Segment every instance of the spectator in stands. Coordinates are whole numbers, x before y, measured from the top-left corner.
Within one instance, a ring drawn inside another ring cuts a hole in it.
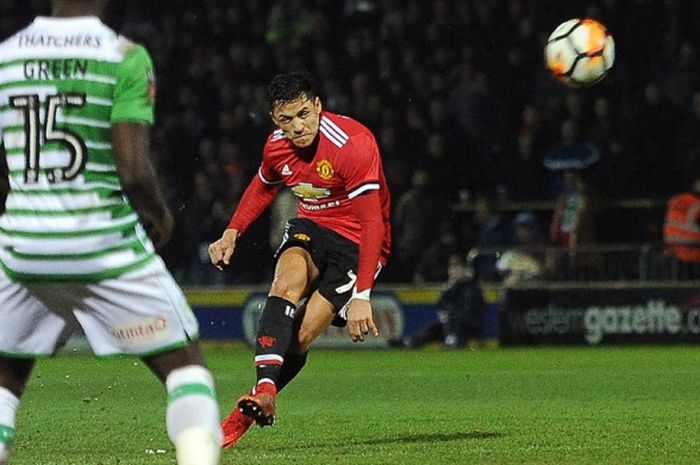
[[[445,199],[436,194],[430,175],[427,170],[419,169],[413,173],[411,187],[398,197],[393,213],[392,228],[394,239],[394,260],[396,264],[389,265],[388,273],[394,280],[405,281],[410,281],[424,250],[439,237],[439,226],[447,215],[447,205]]]
[[[513,222],[515,241],[514,246],[503,253],[496,263],[496,269],[503,277],[502,283],[508,287],[522,281],[540,278],[544,275],[544,239],[537,219],[533,213],[528,211],[524,211],[517,214]]]
[[[599,96],[593,100],[593,122],[587,126],[587,135],[596,147],[600,148],[601,156],[599,161],[593,168],[593,175],[595,179],[595,184],[609,196],[621,196],[630,191],[634,182],[629,175],[634,159],[628,156],[622,141],[623,128],[616,117],[611,99],[605,96]]]
[[[438,312],[438,319],[415,333],[400,340],[389,341],[389,344],[395,347],[417,348],[432,342],[442,342],[446,347],[455,348],[462,347],[470,341],[481,337],[484,318],[485,308],[481,289],[475,275],[468,265],[465,254],[451,254],[447,269],[448,278],[446,287],[442,292],[437,304]]]
[[[549,230],[549,238],[551,243],[556,246],[571,247],[588,243],[594,243],[596,238],[594,216],[596,212],[596,207],[593,203],[588,187],[581,171],[577,170],[566,170],[560,173],[563,181],[563,191],[559,196],[556,201]]]
[[[422,153],[422,159],[418,165],[428,171],[433,179],[439,179],[439,182],[434,183],[432,187],[436,194],[448,201],[452,201],[456,200],[458,190],[464,186],[464,179],[468,174],[469,165],[464,163],[459,157],[455,157],[453,153],[449,150],[448,140],[444,133],[437,132],[432,132],[427,135],[425,143],[425,149]],[[442,173],[450,173],[449,176],[442,175]]]
[[[564,97],[563,108],[564,116],[561,120],[571,120],[576,122],[578,128],[588,127],[589,123],[587,110],[584,106],[584,102],[580,92],[574,91],[568,91]]]
[[[269,43],[291,43],[292,47],[299,48],[304,38],[313,32],[314,13],[309,7],[308,3],[301,0],[290,0],[283,2],[274,2],[270,11],[268,18],[268,29],[266,33],[266,38]]]
[[[490,185],[504,184],[512,201],[544,199],[549,193],[537,165],[553,144],[551,126],[570,118],[588,122],[592,113],[590,97],[609,96],[610,113],[625,124],[626,134],[619,157],[608,163],[612,149],[597,136],[621,131],[598,126],[597,101],[595,113],[588,136],[601,148],[600,173],[613,173],[607,188],[618,188],[618,195],[646,197],[693,181],[682,174],[699,172],[692,127],[680,131],[678,157],[673,154],[674,126],[680,121],[673,109],[690,107],[688,95],[700,88],[694,22],[676,20],[661,0],[626,2],[587,2],[583,9],[574,2],[553,2],[549,0],[475,2],[471,1],[408,2],[367,0],[234,2],[227,0],[180,2],[183,8],[171,8],[167,0],[110,2],[109,23],[136,31],[151,41],[161,95],[153,143],[154,151],[162,155],[158,168],[165,174],[170,206],[188,216],[194,189],[193,173],[202,171],[218,195],[241,195],[217,185],[224,179],[217,170],[230,161],[222,150],[211,160],[196,159],[197,145],[204,137],[218,148],[235,143],[247,160],[254,160],[269,123],[263,97],[264,83],[272,74],[308,67],[324,82],[325,103],[335,113],[354,114],[353,101],[366,105],[368,125],[380,117],[381,125],[371,128],[376,135],[393,125],[385,146],[387,180],[396,199],[410,186],[410,174],[425,161],[428,146],[448,161],[437,163],[431,175],[477,194],[486,192]],[[614,73],[589,91],[571,93],[542,73],[541,41],[562,18],[583,12],[602,18],[620,44],[634,44],[616,64]],[[42,7],[49,13],[47,1],[0,0],[0,36],[4,37],[30,21]],[[666,82],[672,105],[658,96],[659,84],[648,86],[647,105],[642,88],[661,67],[659,82]],[[637,33],[652,28],[675,31],[669,41],[657,41],[655,36]],[[196,258],[174,253],[168,265],[187,267],[179,260]],[[267,230],[256,241],[267,244]],[[678,50],[678,56],[663,55]]]
[[[630,165],[634,170],[634,194],[641,195],[665,195],[669,193],[669,189],[676,184],[673,177],[673,146],[680,117],[680,113],[667,98],[664,89],[658,81],[648,81],[644,89],[644,100],[641,107],[630,120],[626,142],[634,159]]]
[[[393,123],[384,124],[379,134],[378,143],[383,157],[385,173],[387,177],[387,181],[392,192],[402,193],[408,190],[411,183],[411,177],[412,169],[403,157],[403,152],[400,147],[399,134],[398,130]]]
[[[600,159],[600,151],[593,143],[581,137],[579,125],[575,120],[569,119],[562,122],[560,129],[560,134],[561,138],[560,143],[549,151],[544,159],[544,166],[548,169],[554,172],[581,170],[589,168]],[[558,187],[554,187],[555,191]]]
[[[283,236],[287,221],[297,217],[297,199],[294,195],[291,190],[286,188],[281,188],[271,205],[270,210],[271,219],[270,220],[270,233],[269,237],[270,243],[270,249],[274,251],[280,246],[280,240]]]
[[[594,265],[599,258],[590,253],[577,254],[579,247],[597,243],[598,236],[596,224],[600,206],[588,186],[583,174],[580,170],[567,169],[561,172],[563,190],[556,201],[549,229],[549,239],[551,244],[565,250],[555,250],[553,255],[547,257],[547,264],[550,274],[560,275],[569,273],[578,268],[587,268]]]
[[[700,145],[700,90],[696,90],[692,95],[692,101],[691,110],[682,120],[679,127],[675,143],[676,153],[676,158],[675,162],[676,172],[674,176],[677,180],[676,185],[683,186],[691,185],[700,171],[700,156],[698,156],[698,152]]]
[[[696,45],[690,42],[683,42],[679,48],[677,58],[674,62],[674,67],[668,72],[668,89],[669,99],[675,107],[683,111],[688,111],[690,104],[692,95],[700,85],[700,64],[698,60]]]
[[[450,256],[460,253],[467,253],[463,249],[457,233],[449,219],[444,219],[439,228],[439,233],[436,239],[432,238],[428,241],[427,245],[421,252],[420,257],[413,270],[412,282],[418,284],[428,282],[444,282],[447,278],[447,267]]]
[[[601,150],[603,157],[610,156],[615,156],[620,152],[619,135],[622,129],[615,118],[613,111],[613,106],[611,100],[605,96],[598,96],[593,103],[593,119],[591,124],[587,126],[587,136],[595,146]]]
[[[663,233],[666,254],[678,264],[678,277],[685,278],[695,278],[700,277],[700,177],[693,184],[691,190],[674,196],[668,201]]]
[[[546,198],[548,193],[547,183],[548,173],[542,161],[546,149],[549,145],[549,132],[543,121],[540,112],[535,105],[528,104],[523,108],[514,143],[513,154],[504,165],[507,172],[506,179],[509,186],[509,192],[514,198],[526,200]]]
[[[194,174],[194,189],[192,197],[189,201],[187,210],[189,214],[184,217],[181,228],[186,238],[183,242],[186,248],[181,245],[173,253],[190,257],[189,262],[177,270],[182,274],[177,279],[182,279],[191,284],[203,285],[220,284],[224,282],[223,275],[213,270],[210,264],[207,249],[209,240],[218,233],[218,223],[213,221],[211,215],[211,208],[216,199],[216,194],[206,175],[202,170]]]
[[[476,239],[473,246],[485,253],[479,255],[474,265],[479,281],[498,281],[500,276],[495,267],[497,252],[507,249],[513,244],[513,235],[510,223],[501,213],[499,199],[494,195],[485,195],[477,198],[473,218],[474,226],[476,230]]]

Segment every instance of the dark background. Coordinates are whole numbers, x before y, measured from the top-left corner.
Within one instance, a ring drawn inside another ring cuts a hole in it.
[[[206,262],[205,246],[221,235],[241,193],[256,170],[265,136],[272,128],[266,110],[266,84],[278,72],[307,68],[316,78],[326,108],[359,119],[377,135],[395,205],[409,192],[415,171],[427,172],[427,187],[405,203],[415,207],[413,225],[421,234],[424,249],[449,232],[453,237],[450,248],[466,252],[478,241],[478,227],[472,219],[473,201],[481,196],[498,200],[505,215],[511,217],[523,209],[534,211],[544,230],[550,218],[552,203],[561,189],[557,174],[542,166],[543,157],[560,144],[560,127],[565,120],[577,123],[581,140],[597,146],[601,160],[583,173],[602,205],[615,213],[599,224],[599,242],[647,243],[659,241],[664,201],[673,193],[685,190],[700,172],[700,77],[697,52],[700,40],[700,6],[691,0],[569,2],[537,0],[393,1],[340,0],[158,1],[111,1],[105,20],[111,27],[150,48],[157,69],[159,93],[153,148],[162,180],[178,222],[176,237],[163,255],[180,282],[197,284],[258,283],[269,278],[272,261],[267,214],[250,229],[236,254],[234,266],[224,274],[214,273]],[[612,74],[590,89],[571,91],[554,82],[544,70],[542,54],[547,35],[561,22],[572,17],[594,17],[605,23],[617,42],[617,60]],[[0,38],[4,38],[28,24],[36,14],[49,14],[48,1],[0,0]],[[411,280],[410,273],[390,266],[383,279],[398,281]],[[595,108],[608,105],[609,115],[602,118]]]

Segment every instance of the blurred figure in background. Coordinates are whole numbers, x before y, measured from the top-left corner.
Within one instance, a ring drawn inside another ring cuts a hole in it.
[[[676,156],[675,164],[676,170],[674,177],[676,181],[674,185],[683,186],[691,186],[700,172],[700,156],[698,156],[698,147],[700,147],[700,90],[696,90],[692,95],[691,102],[691,108],[681,121],[675,140]]]
[[[463,252],[461,242],[457,233],[449,220],[444,220],[439,227],[440,231],[436,238],[434,237],[428,241],[428,245],[423,249],[419,259],[413,270],[412,283],[417,284],[428,282],[444,282],[447,278],[447,266],[451,255]]]
[[[567,119],[561,124],[560,131],[560,143],[549,151],[544,158],[544,166],[553,172],[558,173],[562,171],[582,170],[590,167],[598,162],[600,158],[600,150],[590,141],[582,137],[580,133],[579,123],[572,119]],[[562,186],[557,183],[560,178],[556,178],[552,189],[556,194],[561,190]]]
[[[577,170],[566,170],[560,173],[564,190],[558,197],[556,201],[549,230],[549,238],[551,243],[556,246],[569,247],[574,247],[578,245],[595,242],[596,236],[594,218],[595,206],[591,201],[589,190],[581,172]]]
[[[666,255],[676,262],[677,272],[676,278],[695,278],[700,277],[700,177],[693,184],[691,190],[671,197],[667,204],[666,216],[664,224],[663,235]]]
[[[635,181],[631,187],[635,188],[631,195],[668,195],[670,187],[676,185],[674,177],[674,143],[681,118],[681,114],[668,98],[665,87],[659,82],[651,80],[644,85],[643,103],[628,122],[626,142],[630,149],[630,153],[634,154],[634,163],[630,165]]]
[[[297,199],[294,195],[291,190],[285,187],[281,189],[273,201],[270,208],[271,215],[270,234],[269,238],[271,250],[276,250],[280,243],[280,239],[283,235],[287,221],[297,217]]]
[[[599,207],[591,193],[581,171],[573,169],[568,169],[561,172],[563,191],[557,198],[549,228],[549,239],[551,244],[560,248],[547,257],[547,265],[549,273],[554,276],[559,276],[567,274],[577,268],[586,268],[594,265],[598,259],[593,254],[577,255],[577,248],[596,243],[598,234],[596,224]]]
[[[410,281],[423,252],[429,244],[433,243],[435,237],[439,234],[438,230],[442,217],[446,216],[445,202],[440,200],[431,187],[431,178],[429,172],[423,169],[417,169],[413,174],[410,188],[398,198],[393,214],[392,228],[394,232],[394,237],[397,263],[391,265],[392,275],[395,280],[406,282]]]
[[[510,223],[501,213],[499,201],[495,195],[477,197],[473,220],[477,229],[477,233],[474,246],[487,253],[479,256],[474,264],[476,274],[481,281],[498,281],[500,277],[495,267],[496,259],[496,253],[489,253],[503,250],[510,247],[513,243],[513,235]]]
[[[451,254],[447,269],[448,281],[437,303],[438,311],[438,319],[411,336],[407,336],[400,340],[390,341],[390,345],[396,347],[417,348],[432,342],[441,342],[447,347],[454,348],[463,347],[469,340],[481,338],[485,309],[481,289],[473,271],[468,265],[465,254]]]
[[[503,278],[502,282],[506,286],[511,286],[521,281],[534,279],[544,276],[544,242],[541,229],[534,214],[528,211],[518,213],[513,222],[515,241],[513,248],[509,249],[501,255],[496,263],[496,268]]]

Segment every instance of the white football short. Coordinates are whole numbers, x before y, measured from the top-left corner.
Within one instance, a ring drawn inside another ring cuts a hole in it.
[[[189,341],[198,338],[198,323],[183,293],[158,256],[143,267],[118,277],[93,283],[52,283],[36,282],[20,283],[11,281],[0,268],[0,354],[28,357],[53,355],[78,328],[82,327],[95,355],[127,354],[144,356],[187,345]]]

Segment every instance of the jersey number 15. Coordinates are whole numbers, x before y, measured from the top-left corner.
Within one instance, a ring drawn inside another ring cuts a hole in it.
[[[24,115],[25,155],[25,169],[24,178],[26,183],[37,183],[40,171],[40,155],[42,142],[58,142],[64,145],[70,153],[70,162],[68,166],[53,168],[47,172],[48,182],[55,183],[71,180],[78,176],[85,166],[87,158],[87,149],[85,143],[79,135],[67,129],[56,127],[56,117],[59,107],[81,108],[86,104],[86,94],[66,93],[47,96],[47,104],[45,116],[45,124],[42,129],[40,117],[41,104],[39,95],[18,95],[10,97],[9,102],[11,107],[22,111]]]

